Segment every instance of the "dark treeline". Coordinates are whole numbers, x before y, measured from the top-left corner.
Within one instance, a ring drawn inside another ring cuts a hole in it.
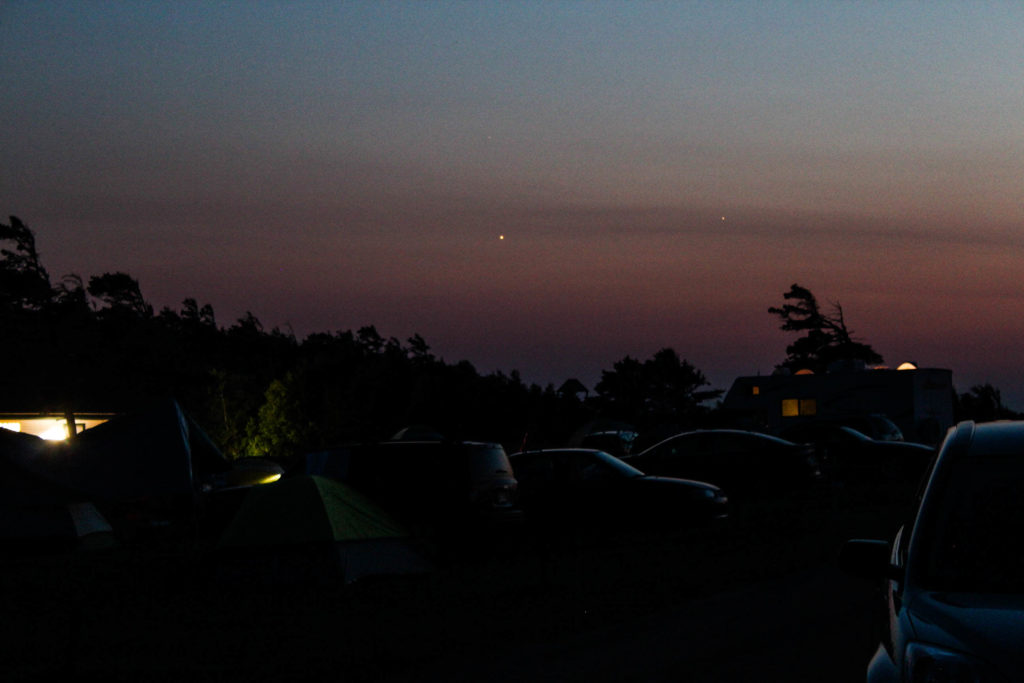
[[[563,445],[584,426],[621,421],[647,434],[666,434],[701,424],[710,412],[705,403],[721,393],[708,390],[704,375],[668,347],[644,362],[626,356],[605,372],[593,392],[571,378],[557,387],[524,383],[517,372],[480,374],[468,360],[450,363],[433,355],[427,341],[417,334],[404,341],[381,335],[373,325],[350,331],[315,333],[301,340],[278,329],[267,330],[251,312],[228,326],[218,325],[211,305],[185,298],[179,310],[156,310],[144,299],[138,281],[122,271],[84,278],[70,274],[53,283],[41,261],[31,229],[14,216],[8,224],[0,224],[0,347],[7,362],[0,384],[0,411],[128,411],[155,398],[174,397],[190,412],[230,457],[269,455],[280,457],[344,442],[385,438],[410,425],[426,425],[450,438],[494,440],[516,449],[526,440],[530,446]]]
[[[643,361],[626,356],[604,372],[592,392],[573,377],[556,386],[525,383],[516,371],[480,374],[468,360],[449,363],[433,354],[426,340],[416,334],[404,341],[382,336],[372,324],[357,330],[315,333],[301,340],[276,328],[267,331],[251,312],[227,326],[218,325],[212,307],[187,297],[177,311],[167,307],[157,312],[144,298],[137,280],[122,271],[88,277],[67,274],[54,284],[43,265],[31,229],[13,215],[9,224],[0,224],[0,346],[6,363],[0,378],[0,412],[129,411],[155,398],[173,397],[189,411],[229,456],[284,456],[350,441],[387,438],[405,427],[422,424],[450,438],[498,441],[510,449],[567,444],[584,429],[626,424],[649,442],[689,428],[716,425],[721,417],[709,404],[723,392],[709,389],[705,375],[668,347]],[[832,314],[822,312],[810,290],[793,284],[781,308],[769,308],[784,330],[803,333],[788,349],[782,368],[811,367],[820,370],[837,357],[855,357],[871,363],[882,359],[869,345],[853,340],[837,303]],[[1021,417],[1003,404],[999,390],[986,383],[955,397],[957,418],[983,420]]]

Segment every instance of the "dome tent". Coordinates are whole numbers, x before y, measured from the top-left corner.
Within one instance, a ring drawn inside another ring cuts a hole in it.
[[[218,553],[222,568],[228,571],[239,570],[245,575],[272,583],[294,581],[330,581],[336,579],[351,582],[366,576],[423,573],[429,570],[429,563],[414,547],[407,532],[372,501],[342,483],[317,475],[300,475],[250,489],[220,539]]]

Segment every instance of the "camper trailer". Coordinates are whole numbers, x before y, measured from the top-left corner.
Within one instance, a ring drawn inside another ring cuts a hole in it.
[[[886,416],[899,427],[907,441],[935,445],[954,422],[954,391],[951,369],[907,367],[903,369],[873,368],[843,365],[822,374],[804,373],[741,377],[736,379],[723,401],[723,407],[735,426],[776,434],[795,424],[818,419],[837,420],[881,414]]]

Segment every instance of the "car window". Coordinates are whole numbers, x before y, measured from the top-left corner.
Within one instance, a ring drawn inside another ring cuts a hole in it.
[[[596,484],[606,482],[616,477],[616,471],[605,462],[595,457],[593,453],[581,453],[575,455],[573,459],[574,478],[581,483],[588,484]]]
[[[753,438],[749,438],[744,435],[738,434],[720,434],[714,441],[714,451],[716,455],[722,455],[747,451],[756,449],[760,446]]]
[[[490,478],[496,475],[511,475],[510,466],[506,452],[500,445],[484,444],[468,444],[466,448],[468,453],[470,474],[475,480],[483,478]]]
[[[658,446],[655,454],[660,457],[695,456],[710,455],[712,451],[712,443],[706,434],[688,434],[670,439]]]
[[[677,450],[677,439],[671,439],[660,443],[652,447],[646,452],[644,453],[645,457],[660,459],[674,454]]]
[[[551,458],[531,455],[519,455],[514,460],[515,474],[521,486],[527,488],[537,486],[544,486],[552,484],[555,479],[555,468]]]
[[[924,538],[929,539],[921,585],[932,590],[1009,593],[1024,593],[1024,553],[1020,550],[1024,537],[1024,459],[1017,457],[970,457],[954,463],[949,472],[945,489],[937,491],[939,499],[928,504],[931,518],[922,521]]]
[[[894,440],[903,441],[903,435],[899,427],[888,418],[881,415],[870,415],[855,421],[844,421],[845,424],[859,431],[872,438],[883,440]]]
[[[837,442],[856,443],[862,443],[870,441],[870,437],[855,429],[847,426],[839,426],[835,433]]]

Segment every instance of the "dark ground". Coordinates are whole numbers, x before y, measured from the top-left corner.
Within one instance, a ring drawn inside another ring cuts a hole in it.
[[[256,582],[230,583],[218,579],[206,554],[165,544],[158,547],[3,559],[2,588],[5,605],[0,647],[0,680],[176,681],[181,680],[504,681],[545,679],[565,681],[649,681],[860,680],[874,647],[874,615],[880,603],[874,587],[839,573],[834,561],[844,539],[851,537],[889,537],[902,507],[847,494],[810,501],[760,504],[738,509],[729,522],[718,527],[668,532],[592,532],[552,545],[521,537],[446,563],[428,576],[365,580],[351,585],[271,586]]]

